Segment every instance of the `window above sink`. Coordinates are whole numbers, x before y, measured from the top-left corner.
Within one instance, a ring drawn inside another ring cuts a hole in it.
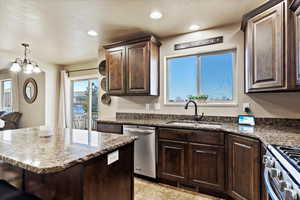
[[[201,95],[204,94],[209,96],[205,104],[200,104],[205,106],[228,105],[232,106],[236,105],[235,100],[235,60],[236,52],[235,48],[230,50],[200,54],[175,57],[166,57],[165,86],[166,90],[165,101],[165,105],[183,105],[188,97],[189,96]]]

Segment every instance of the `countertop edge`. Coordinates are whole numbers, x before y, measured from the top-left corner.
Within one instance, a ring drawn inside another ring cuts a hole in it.
[[[118,119],[99,119],[101,120],[96,120],[98,124],[99,123],[106,123],[124,125],[134,125],[151,126],[163,128],[176,128],[194,130],[203,130],[212,131],[223,132],[227,134],[233,134],[238,136],[247,137],[259,140],[261,142],[266,146],[267,146],[271,144],[274,144],[267,141],[262,137],[254,133],[242,133],[236,130],[233,130],[233,128],[226,128],[226,125],[231,125],[231,126],[236,128],[240,125],[236,124],[230,123],[218,123],[222,125],[222,127],[220,128],[198,127],[189,127],[177,125],[172,125],[164,123],[151,123],[133,122],[127,121],[123,119],[119,121],[116,120]],[[274,128],[274,132],[277,132],[276,128]],[[253,129],[257,128],[255,125]],[[299,133],[299,139],[300,137],[300,131]],[[146,121],[148,120],[143,120]],[[171,121],[173,120],[168,120]]]
[[[65,170],[78,164],[80,164],[97,157],[99,157],[110,152],[132,143],[138,138],[136,137],[131,137],[125,142],[121,142],[120,144],[112,145],[112,146],[97,152],[89,154],[84,157],[60,166],[45,168],[46,167],[41,168],[30,166],[30,164],[23,163],[5,156],[1,155],[0,156],[0,162],[8,163],[9,164],[15,167],[18,167],[27,170],[36,174],[48,174],[61,172]]]

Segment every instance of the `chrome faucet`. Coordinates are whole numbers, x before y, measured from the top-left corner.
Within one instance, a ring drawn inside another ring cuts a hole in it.
[[[189,104],[192,103],[193,103],[195,107],[195,111],[194,120],[197,121],[201,121],[204,116],[204,114],[203,112],[201,116],[198,115],[198,110],[197,103],[195,101],[191,100],[190,100],[186,103],[185,108],[186,109],[188,109]]]

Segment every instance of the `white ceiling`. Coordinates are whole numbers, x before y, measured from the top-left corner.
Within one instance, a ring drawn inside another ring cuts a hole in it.
[[[32,51],[32,56],[43,61],[56,64],[67,64],[96,58],[99,45],[147,32],[153,33],[159,37],[164,37],[189,32],[189,26],[192,24],[198,24],[202,29],[234,23],[240,21],[243,14],[261,4],[265,0],[0,0],[0,51],[22,54],[23,50],[19,43],[26,42],[30,43]],[[150,12],[156,10],[163,12],[163,18],[159,20],[151,20],[149,17]],[[91,29],[95,30],[100,34],[96,37],[87,36],[87,31]]]

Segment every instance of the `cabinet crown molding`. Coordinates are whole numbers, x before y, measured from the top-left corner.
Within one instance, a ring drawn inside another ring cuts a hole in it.
[[[108,49],[121,46],[126,45],[137,43],[139,42],[150,41],[154,43],[158,46],[161,46],[161,44],[154,35],[145,35],[147,36],[138,37],[130,39],[120,41],[104,45],[103,46],[104,49]]]
[[[270,0],[265,3],[261,5],[255,9],[249,12],[244,15],[243,16],[241,26],[241,30],[244,31],[246,30],[248,20],[265,11],[279,3],[285,0]],[[294,1],[298,1],[300,0],[296,0]]]

